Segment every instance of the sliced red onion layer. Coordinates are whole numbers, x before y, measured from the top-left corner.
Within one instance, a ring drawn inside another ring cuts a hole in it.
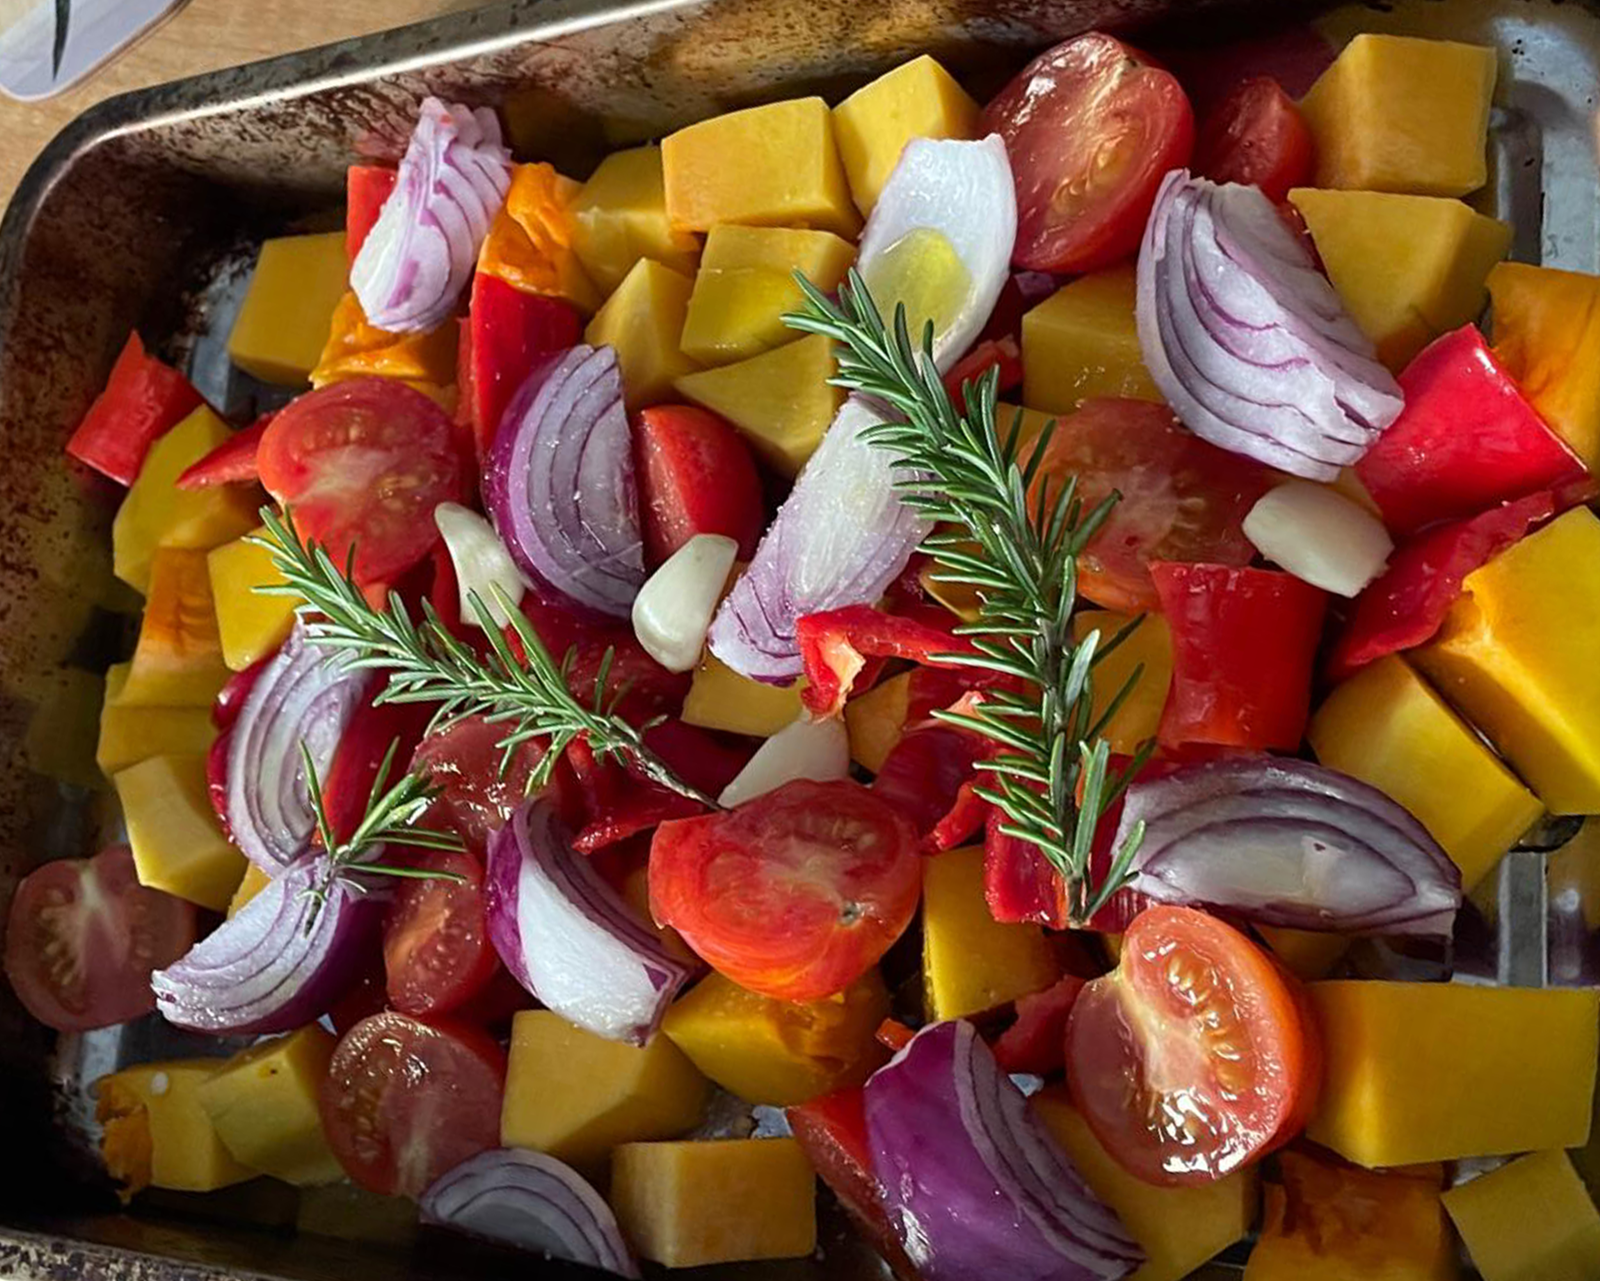
[[[608,616],[625,618],[646,577],[630,434],[616,354],[612,348],[581,345],[540,362],[516,393],[502,418],[484,480],[484,499],[496,528],[521,570],[566,601]]]
[[[319,778],[325,778],[335,752],[353,715],[367,703],[377,678],[372,671],[347,669],[337,654],[310,641],[305,623],[297,622],[287,642],[261,671],[240,708],[228,742],[226,772],[226,817],[235,843],[252,862],[274,876],[309,850],[314,827],[302,749],[308,751]]]
[[[573,850],[570,836],[549,802],[532,797],[490,839],[485,887],[490,938],[509,972],[541,1003],[571,1022],[605,1038],[642,1044],[654,1033],[664,1012],[692,973],[636,916],[587,859]]]
[[[846,401],[758,547],[755,556],[720,608],[707,635],[712,653],[741,675],[770,683],[786,684],[803,673],[795,627],[802,616],[877,600],[905,567],[913,550],[930,533],[930,523],[903,502],[896,491],[896,455],[864,439],[863,432],[885,419],[867,400],[854,395]]]
[[[924,1028],[865,1086],[865,1109],[873,1162],[890,1221],[923,1281],[971,1281],[975,1278],[1003,1277],[1010,1281],[1116,1281],[1138,1268],[1145,1258],[1114,1212],[1095,1196],[1064,1152],[1029,1109],[1022,1091],[1000,1070],[991,1051],[967,1021],[951,1021]]]
[[[379,897],[342,878],[333,878],[324,899],[312,897],[329,879],[325,855],[304,860],[281,875],[173,965],[151,976],[159,1012],[173,1025],[216,1034],[269,1033],[293,1030],[324,1015],[361,975],[377,944],[384,906]]]
[[[1154,381],[1187,428],[1210,443],[1308,479],[1328,481],[1359,459],[1404,406],[1401,391],[1306,250],[1258,188],[1233,184],[1218,185],[1176,169],[1164,179],[1147,225],[1138,265],[1137,317],[1142,353]]]
[[[504,1148],[482,1152],[442,1176],[423,1193],[419,1203],[421,1221],[546,1257],[585,1265],[629,1278],[640,1276],[610,1207],[579,1174],[553,1157],[529,1150]]]
[[[1265,925],[1345,933],[1448,936],[1461,901],[1460,872],[1423,825],[1404,808],[1378,790],[1341,773],[1310,762],[1275,757],[1237,757],[1184,766],[1129,788],[1115,844],[1128,840],[1137,822],[1145,824],[1130,890],[1156,902],[1213,908]]]
[[[350,283],[370,324],[392,332],[428,331],[450,318],[475,269],[478,252],[510,187],[511,159],[494,112],[486,108],[470,109],[431,98],[424,100],[406,152],[399,165],[395,186],[351,267]]]

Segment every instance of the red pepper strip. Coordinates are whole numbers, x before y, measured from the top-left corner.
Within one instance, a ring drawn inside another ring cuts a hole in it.
[[[336,748],[322,783],[325,806],[336,839],[348,840],[360,824],[384,759],[392,745],[394,754],[384,787],[393,786],[402,776],[432,717],[435,705],[412,703],[369,704],[353,716]]]
[[[254,423],[238,431],[184,471],[175,482],[178,489],[198,490],[226,484],[258,483],[257,455],[262,437],[274,414],[268,413]]]
[[[153,442],[202,404],[202,397],[181,373],[147,354],[138,333],[132,332],[118,357],[105,389],[100,393],[67,443],[66,453],[124,486],[132,485]]]
[[[999,377],[996,393],[1001,398],[1021,387],[1023,382],[1023,369],[1020,346],[1014,335],[980,341],[944,375],[945,390],[959,412],[967,412],[964,388],[969,383],[975,384],[991,367],[999,370]]]
[[[1501,502],[1580,481],[1588,474],[1583,464],[1543,420],[1490,350],[1476,326],[1467,325],[1434,341],[1411,362],[1398,378],[1405,395],[1405,409],[1354,468],[1395,534],[1408,535],[1442,521],[1467,518]]]
[[[704,807],[613,762],[598,760],[586,741],[579,739],[570,744],[565,755],[577,784],[576,821],[580,829],[572,842],[575,850],[590,855],[669,820],[696,816],[704,812]]]
[[[227,771],[232,729],[250,692],[273,655],[267,655],[245,669],[231,676],[220,691],[212,708],[211,719],[218,732],[207,755],[207,779],[209,799],[228,839],[233,840],[227,812]]]
[[[644,744],[681,779],[705,794],[714,797],[720,794],[744,768],[754,753],[755,747],[751,740],[720,736],[677,719],[661,721],[643,732]]]
[[[468,319],[461,329],[459,421],[469,426],[479,460],[487,457],[506,407],[541,357],[570,348],[581,341],[582,323],[572,307],[556,298],[526,293],[497,277],[480,272],[474,275]]]
[[[888,755],[871,788],[904,812],[923,839],[925,853],[953,848],[975,832],[983,823],[987,805],[971,791],[975,764],[987,751],[987,744],[970,732],[933,722],[907,731]]]
[[[353,264],[360,250],[381,212],[383,206],[396,185],[397,171],[386,166],[370,165],[355,165],[347,169],[347,212],[346,245],[348,261]]]
[[[908,618],[886,614],[867,605],[855,605],[802,617],[797,624],[797,636],[808,685],[802,696],[808,710],[816,717],[840,715],[854,683],[870,658],[897,658],[934,666],[960,666],[936,662],[937,655],[977,653],[968,639],[954,635],[948,628]]]
[[[1214,565],[1153,562],[1150,572],[1172,635],[1173,679],[1158,731],[1162,745],[1201,743],[1293,750],[1300,746],[1309,712],[1312,669],[1326,608],[1324,592],[1284,572]]]
[[[898,1052],[911,1042],[915,1035],[914,1030],[901,1022],[892,1018],[885,1018],[875,1031],[875,1039],[879,1044],[893,1052]]]
[[[1066,1023],[1086,979],[1067,973],[1053,986],[1041,992],[1019,997],[1015,1004],[1017,1021],[995,1041],[993,1049],[999,1066],[1008,1073],[1026,1073],[1041,1076],[1053,1075],[1064,1069]]]
[[[1066,928],[1068,913],[1064,880],[1036,845],[1002,833],[1003,815],[991,806],[986,820],[984,879],[986,900],[992,917],[999,923],[1036,923],[1055,929]]]

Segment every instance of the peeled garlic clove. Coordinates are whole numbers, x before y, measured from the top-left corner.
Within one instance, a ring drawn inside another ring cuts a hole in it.
[[[733,808],[795,780],[830,781],[848,777],[850,762],[848,731],[842,718],[833,717],[815,721],[803,715],[764,743],[718,797],[718,804],[725,808]]]
[[[513,608],[520,603],[528,585],[496,531],[485,517],[459,504],[446,502],[434,508],[434,519],[451,558],[458,582],[463,620],[481,627],[477,611],[470,602],[473,594],[482,602],[497,625],[503,627],[511,620],[499,597],[501,592]]]
[[[1380,521],[1365,509],[1326,486],[1304,481],[1290,481],[1271,490],[1258,501],[1243,521],[1243,533],[1264,557],[1299,579],[1335,594],[1352,598],[1383,572],[1394,543]]]
[[[737,553],[737,543],[729,537],[702,533],[691,538],[660,566],[641,587],[632,605],[632,623],[636,637],[645,650],[667,670],[678,673],[689,671],[698,663],[710,624]]]

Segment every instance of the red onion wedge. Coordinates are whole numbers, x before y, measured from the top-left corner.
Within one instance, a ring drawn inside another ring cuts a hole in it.
[[[890,1220],[923,1281],[974,1281],[995,1276],[1012,1281],[1118,1281],[1143,1263],[1143,1254],[1113,1211],[1096,1197],[1063,1151],[1031,1111],[1020,1088],[999,1069],[992,1053],[968,1021],[951,1021],[924,1028],[865,1086],[865,1109],[873,1162]]]
[[[1119,848],[1141,822],[1145,826],[1129,889],[1155,902],[1211,908],[1263,925],[1362,934],[1449,936],[1461,899],[1460,871],[1416,817],[1378,790],[1322,765],[1285,758],[1243,755],[1183,766],[1150,780],[1135,782],[1128,791],[1115,843]]]
[[[173,1025],[216,1034],[260,1034],[293,1030],[324,1015],[362,974],[365,963],[376,948],[383,915],[382,898],[340,876],[329,882],[327,859],[321,855],[303,860],[277,878],[177,962],[151,976],[159,1012]],[[326,897],[313,896],[326,885]]]
[[[630,433],[615,350],[581,345],[540,362],[518,390],[501,420],[483,482],[485,502],[496,528],[518,566],[536,582],[568,602],[611,617],[626,618],[646,577]]]
[[[351,267],[350,282],[369,323],[390,333],[433,330],[454,314],[462,292],[471,281],[479,250],[510,187],[511,159],[494,112],[486,108],[471,109],[425,98],[392,191]]]
[[[515,1248],[633,1278],[640,1275],[609,1206],[579,1174],[553,1157],[525,1149],[491,1149],[467,1160],[436,1180],[419,1200],[420,1221]]]
[[[509,972],[542,1004],[575,1024],[608,1039],[643,1044],[654,1033],[665,1011],[692,973],[689,967],[672,955],[585,858],[573,850],[571,837],[549,802],[532,797],[490,839],[485,889],[490,938]]]
[[[367,702],[378,677],[372,671],[347,669],[339,654],[313,643],[307,633],[308,623],[298,622],[282,649],[262,668],[239,709],[228,742],[225,776],[227,821],[235,843],[252,862],[273,876],[296,861],[310,848],[314,825],[302,751],[303,743],[320,778],[326,778],[336,749],[354,715]]]
[[[1147,225],[1138,263],[1137,322],[1143,356],[1154,381],[1186,427],[1208,442],[1309,480],[1328,481],[1360,458],[1403,408],[1402,392],[1307,251],[1258,188],[1233,184],[1218,185],[1176,169],[1164,179]]]
[[[755,556],[719,609],[708,635],[711,652],[741,675],[774,684],[789,683],[804,672],[795,627],[802,616],[876,601],[899,574],[932,526],[898,496],[895,454],[863,438],[865,430],[885,420],[867,400],[854,396],[846,401],[756,550]]]

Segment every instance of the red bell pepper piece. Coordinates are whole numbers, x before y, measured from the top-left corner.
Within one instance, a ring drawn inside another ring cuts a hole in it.
[[[138,333],[130,333],[106,384],[67,443],[65,452],[125,487],[135,482],[152,443],[202,404],[202,397],[181,373],[147,354]]]
[[[381,212],[382,208],[396,185],[397,173],[395,169],[378,165],[354,165],[347,170],[347,213],[346,244],[348,261],[353,264],[360,250]]]
[[[1413,359],[1398,379],[1405,393],[1405,409],[1354,468],[1395,534],[1407,535],[1439,522],[1469,517],[1501,502],[1583,479],[1585,466],[1545,423],[1491,351],[1476,326],[1467,325],[1436,340]]]
[[[184,471],[175,482],[178,489],[198,490],[225,484],[258,483],[257,455],[263,434],[275,414],[269,413],[234,434]]]
[[[959,412],[967,411],[964,389],[968,383],[974,383],[992,367],[999,371],[996,394],[1001,399],[1022,386],[1023,369],[1020,345],[1016,337],[1008,336],[983,340],[975,346],[944,375],[944,386]],[[1002,422],[1002,432],[1008,429],[1009,424]]]
[[[480,459],[488,454],[506,407],[541,356],[570,348],[581,341],[582,325],[577,313],[567,303],[555,298],[523,292],[498,277],[479,272],[474,275],[468,319],[461,328],[459,373],[461,398],[458,419],[469,426]]]
[[[577,739],[567,747],[566,759],[577,785],[576,820],[581,826],[573,840],[573,849],[591,855],[651,829],[668,820],[697,816],[705,811],[703,805],[655,783],[612,760],[599,760],[585,740]]]
[[[912,822],[929,852],[947,850],[962,843],[982,826],[989,806],[972,791],[976,764],[986,753],[987,744],[972,733],[933,721],[906,732],[892,750],[874,780],[871,788],[902,810]]]
[[[885,1018],[875,1031],[875,1040],[886,1049],[896,1053],[905,1048],[915,1037],[915,1031],[895,1018]]]
[[[998,1038],[993,1047],[996,1059],[1002,1069],[1008,1073],[1025,1073],[1047,1077],[1064,1069],[1066,1023],[1073,1006],[1087,980],[1073,974],[1066,974],[1053,986],[1041,992],[1019,997],[1015,1004],[1017,1021]]]
[[[747,765],[756,748],[749,740],[727,738],[677,719],[667,719],[652,726],[643,733],[645,745],[680,778],[702,792],[713,797],[721,793]]]
[[[393,749],[393,756],[384,787],[394,786],[404,773],[416,747],[426,731],[434,711],[433,705],[413,703],[373,703],[357,711],[347,726],[321,782],[327,813],[336,839],[348,840],[365,816],[367,804],[387,754]]]
[[[1036,923],[1055,929],[1065,929],[1068,919],[1065,882],[1057,870],[1034,844],[1006,834],[1001,829],[1004,819],[999,811],[991,807],[986,819],[984,876],[986,901],[993,919],[1001,923]]]
[[[854,683],[870,659],[901,658],[925,665],[958,667],[962,664],[938,662],[939,656],[976,653],[970,641],[956,635],[947,627],[903,616],[888,615],[868,605],[855,605],[805,616],[797,622],[797,637],[808,685],[802,696],[807,709],[816,717],[840,715]]]
[[[634,439],[640,495],[640,513],[647,563],[657,566],[697,534],[710,533],[728,536],[739,543],[739,558],[751,559],[767,520],[762,485],[750,450],[736,429],[716,415],[694,406],[662,405],[642,410],[637,417]]]
[[[1172,634],[1173,678],[1157,736],[1164,745],[1199,743],[1290,750],[1300,747],[1309,711],[1312,670],[1326,608],[1325,592],[1283,572],[1215,565],[1156,562],[1151,565],[1152,578]]]
[[[233,838],[227,812],[228,762],[232,729],[248,696],[273,655],[267,655],[245,669],[231,676],[220,691],[213,705],[211,719],[218,732],[207,755],[207,772],[208,795],[213,808],[230,842]]]

